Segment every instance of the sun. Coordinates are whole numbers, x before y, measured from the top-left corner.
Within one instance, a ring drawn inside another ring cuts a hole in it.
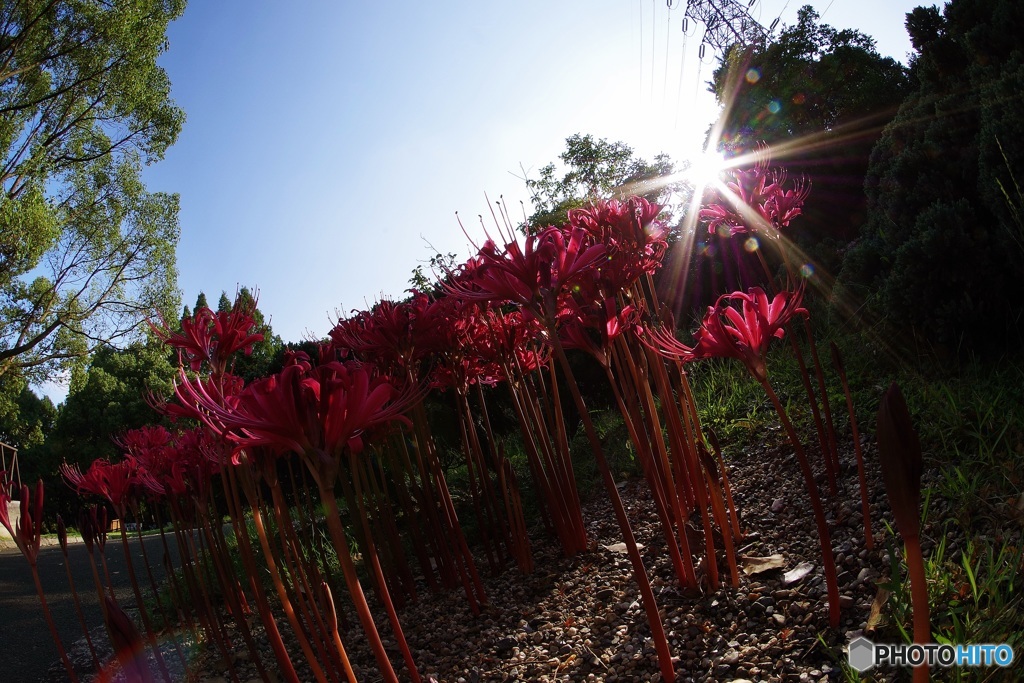
[[[688,167],[682,171],[682,176],[696,187],[698,192],[709,186],[713,186],[720,182],[721,175],[728,165],[722,154],[718,152],[703,152],[687,159]]]

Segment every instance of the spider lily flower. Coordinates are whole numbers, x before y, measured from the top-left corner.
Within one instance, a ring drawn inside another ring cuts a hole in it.
[[[648,202],[645,198],[633,196],[624,201],[612,200],[601,200],[588,207],[569,210],[568,215],[569,226],[585,228],[598,242],[606,244],[615,243],[623,243],[631,245],[640,245],[663,241],[667,235],[665,224],[657,220],[663,206]]]
[[[215,313],[206,307],[198,308],[192,318],[181,319],[181,333],[151,325],[155,333],[168,345],[179,350],[193,372],[199,371],[204,362],[208,363],[214,375],[218,376],[226,372],[229,360],[238,351],[251,355],[253,345],[265,338],[262,334],[250,332],[256,323],[253,315],[256,307],[255,299],[245,303],[239,300],[232,309]]]
[[[631,197],[624,202],[614,200],[598,202],[587,208],[571,210],[569,214],[569,226],[584,228],[598,243],[604,244],[607,252],[604,259],[596,265],[597,277],[606,296],[614,295],[631,284],[644,273],[652,274],[660,267],[667,249],[667,229],[664,224],[656,219],[663,207],[639,197]]]
[[[570,287],[586,274],[605,254],[605,245],[595,243],[586,230],[580,227],[566,229],[552,227],[527,237],[523,247],[513,241],[500,250],[488,239],[473,261],[472,277],[458,277],[443,285],[448,293],[470,301],[508,301],[521,305],[530,315],[546,319],[554,314],[555,303],[562,290]]]
[[[138,483],[136,473],[137,465],[129,460],[114,464],[98,458],[92,463],[87,471],[83,474],[78,465],[62,464],[59,469],[67,484],[79,493],[90,493],[106,499],[122,517]]]
[[[562,326],[559,332],[561,341],[566,348],[576,348],[587,352],[605,366],[610,362],[609,355],[612,342],[627,331],[638,326],[642,307],[635,305],[628,305],[618,312],[614,298],[604,299],[603,305],[592,307],[586,311],[577,309],[566,324]],[[590,333],[591,329],[597,331],[596,337]]]
[[[5,527],[20,550],[29,562],[34,566],[39,552],[42,526],[42,518],[44,495],[43,483],[41,478],[37,483],[33,492],[27,485],[22,485],[20,491],[20,517],[16,525],[12,525],[8,513],[8,503],[12,500],[9,491],[4,485],[0,484],[0,523]]]
[[[721,296],[715,306],[709,308],[700,328],[694,335],[696,342],[693,351],[696,358],[727,357],[740,359],[755,378],[762,382],[767,376],[765,358],[770,341],[774,338],[781,338],[785,335],[784,326],[797,314],[807,315],[807,310],[801,307],[803,288],[792,291],[780,291],[771,301],[760,287],[755,287],[745,292],[736,292]]]
[[[237,451],[265,446],[278,454],[291,452],[314,457],[320,465],[337,468],[339,456],[346,448],[358,453],[363,447],[362,434],[369,428],[396,419],[405,421],[402,414],[416,397],[410,392],[402,393],[386,378],[372,376],[367,366],[353,363],[331,362],[311,369],[301,364],[287,366],[279,373],[252,383],[238,396],[232,397],[223,405],[200,391],[194,391],[196,384],[179,385],[207,424],[234,444]]]
[[[757,223],[762,228],[771,228],[766,232],[769,237],[777,236],[779,230],[789,225],[791,221],[802,213],[802,207],[810,191],[810,183],[801,177],[792,188],[786,190],[787,174],[784,169],[768,169],[767,146],[759,149],[757,161],[750,169],[731,169],[733,180],[727,183],[727,189],[718,200],[702,208],[699,213],[700,219],[707,221],[709,233],[735,235],[751,232]]]

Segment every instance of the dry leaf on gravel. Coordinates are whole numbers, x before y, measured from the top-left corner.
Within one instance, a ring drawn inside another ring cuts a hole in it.
[[[871,605],[869,616],[864,629],[866,633],[872,633],[881,623],[883,619],[881,611],[890,594],[889,590],[879,586],[875,597]]]
[[[786,567],[786,561],[782,554],[774,554],[767,557],[742,556],[739,558],[743,565],[743,571],[747,576],[761,573],[775,569],[780,569]]]

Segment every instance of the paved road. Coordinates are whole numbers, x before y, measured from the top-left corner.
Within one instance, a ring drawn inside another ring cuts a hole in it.
[[[18,550],[0,550],[0,680],[13,683],[29,683],[37,681],[59,657],[42,613],[28,564]],[[42,547],[38,560],[40,576],[59,634],[66,647],[82,637],[82,630],[75,611],[64,565],[64,558],[58,546]],[[82,543],[69,545],[70,566],[86,620],[91,629],[103,623],[87,552]],[[135,605],[119,533],[109,535],[105,554],[119,603],[126,609]],[[157,535],[144,538],[146,552],[158,583],[164,579],[163,563],[164,547]],[[129,540],[130,555],[145,598],[151,593],[138,538]],[[172,558],[176,560],[173,535],[168,535]]]

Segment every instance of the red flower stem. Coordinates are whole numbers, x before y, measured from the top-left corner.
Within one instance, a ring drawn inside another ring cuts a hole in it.
[[[267,534],[260,507],[255,483],[252,478],[252,474],[246,465],[241,465],[238,471],[241,487],[249,503],[252,519],[263,554],[263,557],[282,608],[311,670],[315,678],[321,683],[326,683],[326,676],[315,656],[292,604],[277,565],[276,557]]]
[[[465,395],[456,389],[456,410],[458,415],[472,503],[488,563],[494,576],[498,574],[500,565],[499,552],[496,548],[497,540],[492,541],[493,521],[489,504],[480,500],[485,495],[480,491],[483,487],[483,479],[488,476],[479,453],[479,444],[475,440],[475,427]],[[486,519],[482,511],[482,507],[486,508]],[[477,483],[478,473],[480,478],[480,487]]]
[[[259,577],[260,571],[255,560],[252,546],[244,519],[235,467],[221,465],[221,480],[229,507],[232,511],[231,517],[233,530],[257,606],[258,612],[273,653],[284,677],[291,683],[298,683],[298,677],[277,625]]]
[[[705,541],[706,563],[710,588],[718,589],[719,580],[712,526],[708,510],[710,493],[706,488],[704,478],[700,475],[702,468],[697,455],[697,437],[694,432],[699,435],[699,423],[696,422],[697,416],[691,390],[681,363],[676,362],[681,389],[679,398],[683,415],[686,448],[683,456],[687,459],[689,472],[693,478],[693,490],[701,515]]]
[[[815,426],[823,461],[828,478],[830,493],[835,497],[838,493],[837,475],[838,471],[838,459],[833,457],[835,441],[834,427],[831,431],[831,442],[825,428],[814,391],[811,384],[805,359],[790,326],[786,325],[786,334],[798,363],[802,380]],[[804,317],[804,323],[816,368],[819,390],[822,396],[823,405],[827,405],[827,397],[824,387],[824,381],[808,318]],[[774,280],[762,252],[759,248],[756,252],[767,278],[770,290],[773,295],[777,292]],[[794,275],[785,250],[779,247],[789,279],[794,282]],[[831,426],[831,413],[829,409],[829,422]]]
[[[351,555],[335,498],[334,493],[316,473],[314,477],[318,482],[321,499],[325,506],[326,521],[345,580],[364,632],[377,662],[380,674],[385,681],[397,683],[398,679],[385,650],[368,604],[361,587]]]
[[[556,519],[560,520],[569,542],[563,542],[563,549],[569,557],[586,549],[586,536],[581,517],[581,510],[573,506],[572,498],[565,493],[564,484],[555,465],[557,451],[561,449],[562,440],[557,436],[553,437],[541,414],[541,410],[531,378],[523,376],[524,405],[533,428],[529,434],[538,433],[541,452],[544,456],[545,478],[549,483],[554,499],[553,510],[557,512]]]
[[[363,470],[370,492],[370,497],[374,504],[378,525],[382,530],[382,535],[386,540],[386,550],[390,553],[391,563],[395,565],[397,574],[403,590],[413,602],[418,600],[415,582],[409,566],[401,538],[392,509],[392,501],[388,494],[387,483],[384,479],[386,472],[384,467],[376,468],[364,466]],[[396,481],[396,489],[400,487],[400,483]],[[395,477],[391,477],[388,481],[394,481]]]
[[[172,512],[176,520],[175,527],[179,549],[182,554],[182,566],[187,567],[186,576],[191,578],[190,592],[193,603],[202,598],[200,616],[208,637],[212,639],[219,650],[226,666],[230,661],[233,648],[228,641],[223,625],[212,605],[206,583],[196,565],[203,562],[203,558],[197,553],[191,529],[186,529],[181,520],[184,519],[181,508],[177,501],[172,500]],[[233,668],[229,670],[237,681]]]
[[[290,594],[293,598],[301,616],[300,623],[304,622],[309,625],[309,636],[321,660],[325,662],[324,671],[335,682],[337,678],[335,669],[327,664],[337,665],[341,663],[327,644],[327,626],[319,611],[305,566],[294,543],[294,528],[277,479],[277,458],[261,458],[261,464],[264,474],[264,480],[271,493],[272,499],[272,509],[281,552],[280,563],[286,567],[287,575],[292,578]],[[316,638],[316,633],[322,637]]]
[[[172,497],[169,501],[172,521],[172,526],[178,552],[180,565],[187,589],[188,599],[186,604],[194,606],[197,618],[208,642],[212,641],[221,648],[221,643],[219,633],[215,628],[213,617],[209,614],[208,601],[199,599],[205,596],[199,579],[195,571],[195,557],[191,547],[186,542],[186,534],[181,523],[180,507]],[[222,654],[227,654],[225,649]]]
[[[904,537],[905,545],[905,555],[911,587],[911,600],[913,616],[914,643],[923,645],[931,642],[929,600],[923,556],[919,536]],[[926,683],[929,679],[929,669],[927,663],[915,667],[913,678],[914,683]]]
[[[815,393],[810,381],[809,373],[803,353],[792,332],[791,327],[787,326],[786,334],[798,363],[804,388],[807,395],[819,443],[823,463],[828,479],[830,493],[835,496],[838,492],[837,474],[832,462],[831,451]]]
[[[782,404],[767,379],[757,378],[771,400],[789,437],[802,472],[811,502],[817,528],[827,588],[830,626],[838,629],[840,622],[840,610],[837,574],[828,527],[814,475],[799,438]]]
[[[481,481],[483,484],[484,502],[489,506],[495,528],[495,532],[502,543],[497,543],[499,556],[499,562],[504,563],[505,559],[502,555],[502,544],[511,554],[512,550],[512,540],[508,517],[505,513],[506,509],[501,504],[495,491],[495,484],[490,478],[483,452],[483,446],[475,428],[469,432],[472,441],[476,443],[476,457],[480,464]],[[496,472],[500,469],[498,461],[498,454],[494,444],[494,436],[489,432],[490,424],[487,414],[487,405],[483,398],[483,391],[477,381],[477,399],[480,405],[480,415],[483,419],[483,432],[487,440],[487,450]],[[469,406],[469,398],[468,393],[465,398],[467,415],[472,419],[472,413]],[[468,426],[473,426],[475,422],[471,420]]]
[[[154,508],[164,553],[165,574],[169,579],[169,584],[172,596],[172,607],[177,607],[177,612],[180,620],[185,622],[194,640],[198,640],[198,633],[188,605],[183,598],[183,594],[176,574],[174,570],[171,555],[164,528],[160,505],[155,505]]]
[[[740,530],[738,514],[735,507],[728,475],[728,469],[724,461],[720,445],[714,431],[709,428],[708,437],[716,456],[717,461],[720,469],[720,474],[728,508],[734,536],[736,540],[742,539],[744,535]]]
[[[418,444],[422,445],[433,482],[441,502],[443,515],[442,519],[445,531],[444,540],[449,541],[454,545],[455,552],[452,556],[453,563],[460,576],[470,602],[471,608],[475,615],[479,613],[479,605],[487,602],[482,582],[476,569],[474,560],[465,539],[435,450],[434,442],[430,435],[429,428],[422,402],[414,407],[414,424],[418,431]]]
[[[695,571],[692,562],[692,556],[685,533],[685,519],[679,509],[675,511],[679,532],[679,537],[684,547],[681,551],[673,530],[672,522],[665,504],[664,496],[654,490],[658,482],[652,482],[652,475],[648,461],[652,459],[648,451],[650,445],[642,441],[638,433],[630,410],[626,405],[610,368],[605,366],[606,374],[625,424],[636,449],[651,487],[657,513],[662,524],[662,528],[673,566],[681,587],[692,588],[697,586]],[[673,501],[678,508],[678,499],[673,495]],[[685,552],[686,558],[682,558]]]
[[[625,371],[614,375],[610,367],[606,366],[606,374],[612,388],[639,455],[642,451],[655,466],[651,473],[657,473],[658,480],[652,483],[656,504],[661,496],[663,500],[659,509],[659,516],[663,515],[663,529],[671,555],[679,556],[672,558],[681,586],[693,588],[697,586],[696,574],[688,539],[685,532],[687,517],[683,509],[672,474],[672,469],[661,433],[661,426],[648,379],[642,373],[623,337],[619,338],[612,348],[612,354],[617,366],[624,367]],[[647,434],[652,435],[642,443],[634,421],[639,421],[639,407],[636,401],[630,401],[630,407],[626,408],[624,395],[637,396],[642,399],[644,412],[647,416]],[[659,454],[657,460],[649,444],[653,440]],[[619,389],[616,377],[620,377],[625,386]],[[673,520],[677,526],[678,534],[673,534]],[[629,419],[627,412],[633,416]]]
[[[823,369],[820,361],[816,343],[808,316],[802,316],[804,329],[814,365],[818,389],[821,399],[821,406],[826,432],[827,453],[831,463],[831,469],[837,476],[839,472],[838,450],[836,433],[826,386]]]
[[[146,632],[148,642],[162,676],[166,682],[170,683],[170,676],[160,650],[137,580],[131,555],[124,517],[123,509],[120,514],[121,520],[120,529],[123,552],[131,586],[135,597],[137,606]]]
[[[35,561],[29,561],[30,568],[37,593],[40,600],[44,616],[51,634],[54,644],[57,648],[66,671],[70,680],[74,683],[78,683],[78,678],[63,646],[53,621],[51,613],[47,603]]]
[[[505,507],[505,516],[509,538],[514,548],[517,564],[525,575],[532,572],[532,557],[524,519],[518,483],[510,464],[504,457],[504,453],[496,443],[481,382],[476,382],[476,388],[489,449],[495,463]]]
[[[207,540],[207,544],[216,549],[212,557],[226,602],[254,662],[258,670],[265,673],[256,643],[253,638],[242,608],[242,603],[245,599],[244,594],[232,568],[232,564],[225,549],[226,545],[221,524],[214,522],[217,518],[209,514],[202,514],[201,529]],[[216,510],[212,489],[207,488],[207,510]]]
[[[842,383],[851,427],[853,444],[857,462],[859,484],[862,506],[862,513],[866,547],[871,550],[874,544],[867,488],[866,475],[861,444],[854,406],[846,374],[837,347],[833,344],[832,349],[834,362]]]
[[[558,457],[555,462],[561,483],[560,493],[567,497],[567,504],[572,513],[570,520],[573,524],[582,549],[586,548],[586,533],[582,515],[582,506],[580,501],[576,483],[567,434],[559,391],[557,376],[554,364],[549,362],[548,367],[550,375],[550,388],[551,394],[549,404],[550,411],[556,426],[556,433],[558,440]],[[538,371],[538,378],[543,382],[543,375]]]
[[[515,387],[520,384],[506,366],[507,383],[512,403],[520,429],[534,486],[540,493],[538,506],[545,526],[549,533],[558,537],[566,554],[570,556],[571,539],[549,481],[543,469],[533,431],[528,426],[521,398]]]
[[[437,499],[438,494],[432,483],[432,468],[429,462],[430,455],[427,432],[421,427],[418,406],[413,411],[413,431],[415,438],[415,447],[416,463],[420,480],[421,510],[428,523],[429,534],[442,583],[449,588],[459,584],[459,579],[456,558],[449,545],[450,537],[446,532],[442,516],[437,512],[441,505]],[[402,448],[407,448],[403,441]]]
[[[603,481],[608,492],[627,550],[651,630],[653,643],[657,652],[663,681],[675,681],[675,672],[670,650],[654,595],[627,516],[590,415],[580,393],[570,365],[553,325],[549,325],[552,346],[565,375],[567,384],[581,418]]]
[[[93,644],[88,626],[87,625],[70,568],[67,553],[68,552],[64,551],[64,564],[77,615],[89,648],[95,669],[100,671],[100,663]]]
[[[352,474],[352,481],[359,520],[362,525],[366,543],[366,551],[364,555],[364,559],[368,557],[375,580],[378,585],[381,598],[399,648],[402,653],[409,674],[414,683],[420,683],[421,679],[411,652],[406,640],[385,579],[381,566],[364,504],[362,484],[356,455],[350,454],[350,470]]]
[[[405,433],[401,430],[395,430],[393,443],[398,442],[398,446],[386,450],[396,479],[400,482],[396,488],[397,494],[409,528],[409,534],[412,538],[414,550],[423,575],[430,591],[435,592],[439,589],[436,577],[430,563],[429,554],[424,538],[425,532],[420,525],[421,515],[415,512],[412,496],[409,491],[405,478],[409,476],[409,481],[415,481],[415,472],[410,460],[405,442]],[[413,600],[417,599],[413,591]]]
[[[170,626],[173,622],[172,615],[169,613],[160,597],[156,583],[148,557],[142,533],[142,524],[138,522],[136,530],[139,546],[142,552],[143,561],[150,584],[151,591],[155,602],[159,611],[167,626]],[[177,635],[172,634],[171,641],[174,647],[179,661],[184,671],[187,670],[187,662],[181,649]],[[138,520],[139,515],[136,508],[135,515]]]

